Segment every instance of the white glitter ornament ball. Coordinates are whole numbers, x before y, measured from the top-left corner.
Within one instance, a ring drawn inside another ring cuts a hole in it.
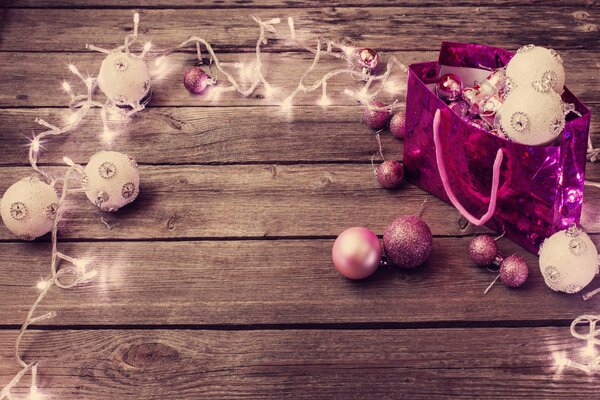
[[[3,222],[10,231],[21,239],[32,240],[45,234],[51,231],[58,207],[59,200],[54,188],[39,179],[38,177],[32,176],[20,180],[8,188],[0,202],[0,209]]]
[[[598,271],[598,253],[594,244],[586,233],[576,227],[572,227],[554,234],[543,243],[539,253],[539,263],[541,271],[547,285],[553,290],[568,293],[577,293],[590,283]]]
[[[151,82],[151,78],[148,66],[145,60],[137,55],[132,54],[128,55],[121,51],[116,51],[108,54],[101,65],[97,80],[100,90],[116,105],[122,107],[128,106],[133,107],[139,104],[144,104],[148,102],[150,97]]]
[[[565,81],[565,75],[562,58],[554,50],[532,45],[528,45],[520,48],[514,56],[509,62],[506,68],[506,75],[509,79],[512,88],[525,87],[530,87],[537,91],[542,92],[554,91],[559,94],[563,93]]]
[[[89,200],[104,211],[115,211],[133,201],[139,193],[139,183],[140,179],[137,164],[134,159],[125,154],[112,151],[100,151],[92,156],[84,170],[85,174],[83,181],[83,186],[87,189],[86,194]]]
[[[516,142],[529,145],[537,145],[549,143],[561,134],[565,125],[565,114],[560,96],[552,91],[541,93],[527,87],[520,87],[511,91],[498,111],[497,118],[497,123],[502,131],[507,137]]]

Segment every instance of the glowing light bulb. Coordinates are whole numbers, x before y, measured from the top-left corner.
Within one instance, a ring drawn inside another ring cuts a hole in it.
[[[163,61],[165,60],[165,56],[161,56],[159,57],[154,61],[154,65],[158,67],[162,65]]]
[[[79,259],[75,259],[73,263],[77,269],[79,273],[83,273],[90,262],[90,260],[83,258],[77,258]]]
[[[593,341],[589,340],[587,344],[581,351],[582,356],[592,358],[596,356],[597,352],[596,348]]]
[[[74,74],[79,74],[79,72],[77,68],[73,64],[69,64],[68,67],[69,71],[73,73]]]
[[[75,165],[73,161],[68,157],[64,156],[63,158],[63,162],[68,165],[71,166]]]
[[[31,147],[34,152],[38,152],[40,148],[40,142],[38,138],[36,137],[32,140]]]
[[[152,46],[151,42],[146,42],[143,48],[143,50],[141,54],[142,59],[151,48]]]
[[[43,396],[38,391],[36,386],[31,386],[28,398],[28,400],[43,400]]]
[[[319,105],[324,108],[332,104],[332,100],[328,97],[329,96],[323,95],[318,102],[318,106]]]
[[[78,118],[78,114],[76,113],[72,113],[66,117],[66,120],[67,124],[71,125],[76,123]]]
[[[116,136],[116,132],[107,128],[105,128],[102,133],[102,140],[106,142],[107,143],[111,143],[115,136]]]
[[[71,91],[71,87],[69,83],[65,81],[63,81],[62,86],[62,87],[65,92],[70,93]]]
[[[286,112],[291,110],[292,106],[292,100],[288,97],[283,101],[281,105],[281,109]]]
[[[42,280],[43,281],[38,282],[37,287],[39,290],[43,290],[47,289],[50,285],[50,282]]]

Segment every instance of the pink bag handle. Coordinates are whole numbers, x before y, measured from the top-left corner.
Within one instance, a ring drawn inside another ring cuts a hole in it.
[[[500,147],[497,152],[493,167],[492,189],[490,195],[490,201],[487,212],[478,220],[464,208],[455,195],[450,185],[445,166],[442,147],[440,142],[439,133],[439,126],[441,122],[441,112],[438,108],[434,117],[433,128],[433,135],[435,147],[436,161],[440,176],[445,190],[451,202],[460,213],[471,223],[477,226],[485,224],[493,215],[495,211],[500,177],[500,169],[503,159],[503,151]]]

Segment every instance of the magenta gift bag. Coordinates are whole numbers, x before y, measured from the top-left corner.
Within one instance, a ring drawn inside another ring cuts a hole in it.
[[[542,241],[557,231],[579,222],[583,200],[583,190],[590,116],[589,110],[566,88],[562,96],[563,101],[573,104],[581,116],[569,112],[563,133],[554,144],[542,146],[529,146],[506,140],[467,124],[436,96],[432,89],[442,69],[473,68],[487,71],[505,66],[514,53],[502,49],[478,45],[443,42],[438,62],[415,63],[409,66],[406,106],[406,122],[404,164],[408,180],[446,202],[451,203],[442,183],[437,165],[433,133],[433,124],[435,112],[440,109],[439,138],[449,184],[458,200],[467,211],[478,218],[487,212],[490,201],[493,166],[499,148],[503,153],[495,212],[485,225],[498,232],[502,232],[516,243],[533,252],[537,252]]]

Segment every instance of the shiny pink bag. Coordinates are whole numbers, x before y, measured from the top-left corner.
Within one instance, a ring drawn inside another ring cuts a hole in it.
[[[529,146],[510,141],[470,125],[457,116],[432,90],[442,70],[475,69],[488,73],[507,64],[514,53],[498,48],[478,45],[443,42],[438,62],[415,63],[409,66],[406,106],[406,123],[404,161],[406,175],[408,180],[446,202],[460,204],[465,211],[478,218],[486,214],[492,200],[496,200],[495,208],[486,225],[497,232],[504,232],[505,236],[532,252],[537,252],[542,241],[557,231],[579,222],[583,200],[583,190],[590,119],[590,111],[566,88],[562,96],[564,102],[572,104],[580,116],[569,112],[563,133],[555,143],[543,146]],[[491,196],[494,165],[500,149],[503,156],[499,165],[499,179],[496,196]],[[434,117],[438,111],[438,141],[437,156],[434,140]],[[452,191],[445,190],[438,167],[441,158],[446,184]]]

